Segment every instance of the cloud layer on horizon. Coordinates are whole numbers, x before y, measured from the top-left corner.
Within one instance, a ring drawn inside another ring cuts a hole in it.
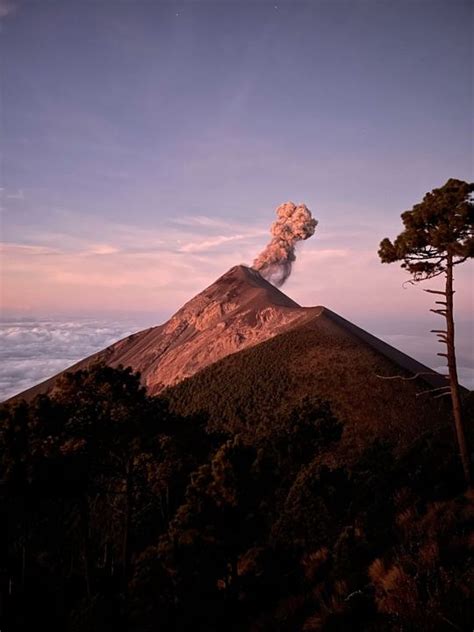
[[[56,321],[50,320],[8,320],[0,323],[0,402],[52,376],[93,353],[142,328],[143,324],[138,321],[128,320],[119,321],[81,320]]]
[[[130,334],[144,328],[145,322],[141,319],[129,319],[119,320],[94,320],[90,319],[74,320],[8,320],[0,323],[0,357],[2,361],[0,367],[0,401],[12,396],[58,373],[80,360]],[[437,346],[435,339],[427,333],[404,334],[400,333],[379,333],[371,331],[383,340],[442,373],[445,373],[445,367],[439,366],[436,354]],[[468,327],[461,327],[459,339],[459,372],[461,384],[474,390],[474,365],[472,359],[472,340],[470,339]]]

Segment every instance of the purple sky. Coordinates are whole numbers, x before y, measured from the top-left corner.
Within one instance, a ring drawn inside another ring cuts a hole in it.
[[[386,1],[237,2],[112,0],[0,0],[2,103],[2,176],[3,303],[6,316],[82,315],[90,317],[147,312],[156,324],[235,263],[250,262],[265,244],[276,205],[288,200],[306,203],[320,223],[313,238],[301,246],[294,273],[283,290],[304,305],[324,304],[376,333],[388,328],[393,335],[403,335],[411,322],[433,327],[429,296],[418,289],[401,289],[406,276],[395,266],[381,266],[376,253],[380,239],[400,232],[400,214],[449,178],[472,179],[472,4],[458,0]],[[457,274],[457,311],[461,334],[468,340],[472,307],[472,268],[469,263]]]

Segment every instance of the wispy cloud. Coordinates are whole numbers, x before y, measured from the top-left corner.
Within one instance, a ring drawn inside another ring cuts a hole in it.
[[[108,244],[94,244],[86,251],[81,254],[100,255],[108,255],[120,253],[120,249],[118,247]]]
[[[121,253],[140,256],[173,253],[204,253],[227,243],[240,242],[251,245],[261,238],[262,245],[268,234],[268,228],[203,216],[170,218],[160,222],[158,227],[151,228],[119,222],[109,221],[84,213],[80,216],[63,209],[58,209],[58,226],[67,225],[67,229],[24,229],[24,243],[14,243],[16,247],[43,247],[78,256],[107,255]],[[255,255],[260,245],[252,246],[254,250],[251,254],[251,258]],[[97,241],[97,235],[105,236],[105,241]]]
[[[77,226],[72,216],[69,231],[49,231],[26,234],[24,243],[4,243],[1,249],[3,254],[3,301],[8,309],[16,311],[32,310],[91,311],[123,308],[125,300],[129,311],[160,310],[170,312],[211,282],[232,265],[251,262],[260,245],[256,242],[265,231],[244,226],[238,231],[231,231],[225,222],[214,223],[204,221],[201,225],[177,226],[170,222],[154,230],[128,224],[98,221],[94,216]],[[96,240],[98,234],[107,238],[103,241]]]
[[[27,256],[52,255],[63,254],[60,250],[44,246],[26,244],[22,244],[10,242],[0,242],[0,254],[7,256],[16,256],[14,255]]]
[[[180,246],[179,251],[183,253],[203,252],[211,250],[217,247],[230,242],[248,239],[253,235],[238,234],[236,235],[232,235],[226,236],[222,235],[212,238],[199,241],[191,242],[186,243]]]
[[[19,189],[14,192],[10,193],[8,193],[4,196],[8,199],[13,200],[24,200],[25,198],[24,190],[23,189]]]
[[[231,227],[235,224],[229,222],[218,219],[200,215],[195,216],[185,216],[173,218],[173,223],[183,226],[195,226],[216,227],[220,228],[224,226]]]
[[[244,232],[248,232],[255,233],[256,229],[260,233],[268,232],[268,226],[265,230],[263,227],[260,229],[254,225],[250,229],[248,225],[241,222],[233,221],[221,218],[211,217],[202,215],[189,216],[185,215],[171,219],[171,223],[179,226],[192,227],[203,227],[209,229],[224,230]]]

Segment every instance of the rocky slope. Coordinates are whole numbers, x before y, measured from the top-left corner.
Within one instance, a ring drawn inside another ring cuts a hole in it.
[[[253,269],[243,266],[235,266],[202,292],[185,304],[172,318],[162,325],[136,333],[85,359],[67,370],[77,370],[97,361],[103,361],[112,366],[125,365],[141,372],[143,382],[151,394],[157,394],[165,387],[175,384],[222,358],[275,336],[294,324],[303,322],[315,314],[319,308],[303,308],[264,279]],[[29,399],[40,393],[48,392],[54,384],[55,376],[15,397]]]

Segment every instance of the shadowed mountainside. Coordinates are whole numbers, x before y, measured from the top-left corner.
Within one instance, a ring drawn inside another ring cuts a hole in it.
[[[208,415],[214,428],[239,432],[253,432],[258,425],[271,425],[305,398],[320,398],[329,402],[336,416],[345,423],[345,438],[349,445],[359,444],[364,446],[369,438],[397,439],[399,445],[406,444],[438,421],[446,424],[447,406],[443,400],[433,398],[432,389],[447,384],[444,378],[325,308],[314,311],[311,319],[272,339],[223,359],[204,369],[194,376],[163,392],[176,412],[188,415],[203,411]],[[404,379],[390,379],[397,375]]]

